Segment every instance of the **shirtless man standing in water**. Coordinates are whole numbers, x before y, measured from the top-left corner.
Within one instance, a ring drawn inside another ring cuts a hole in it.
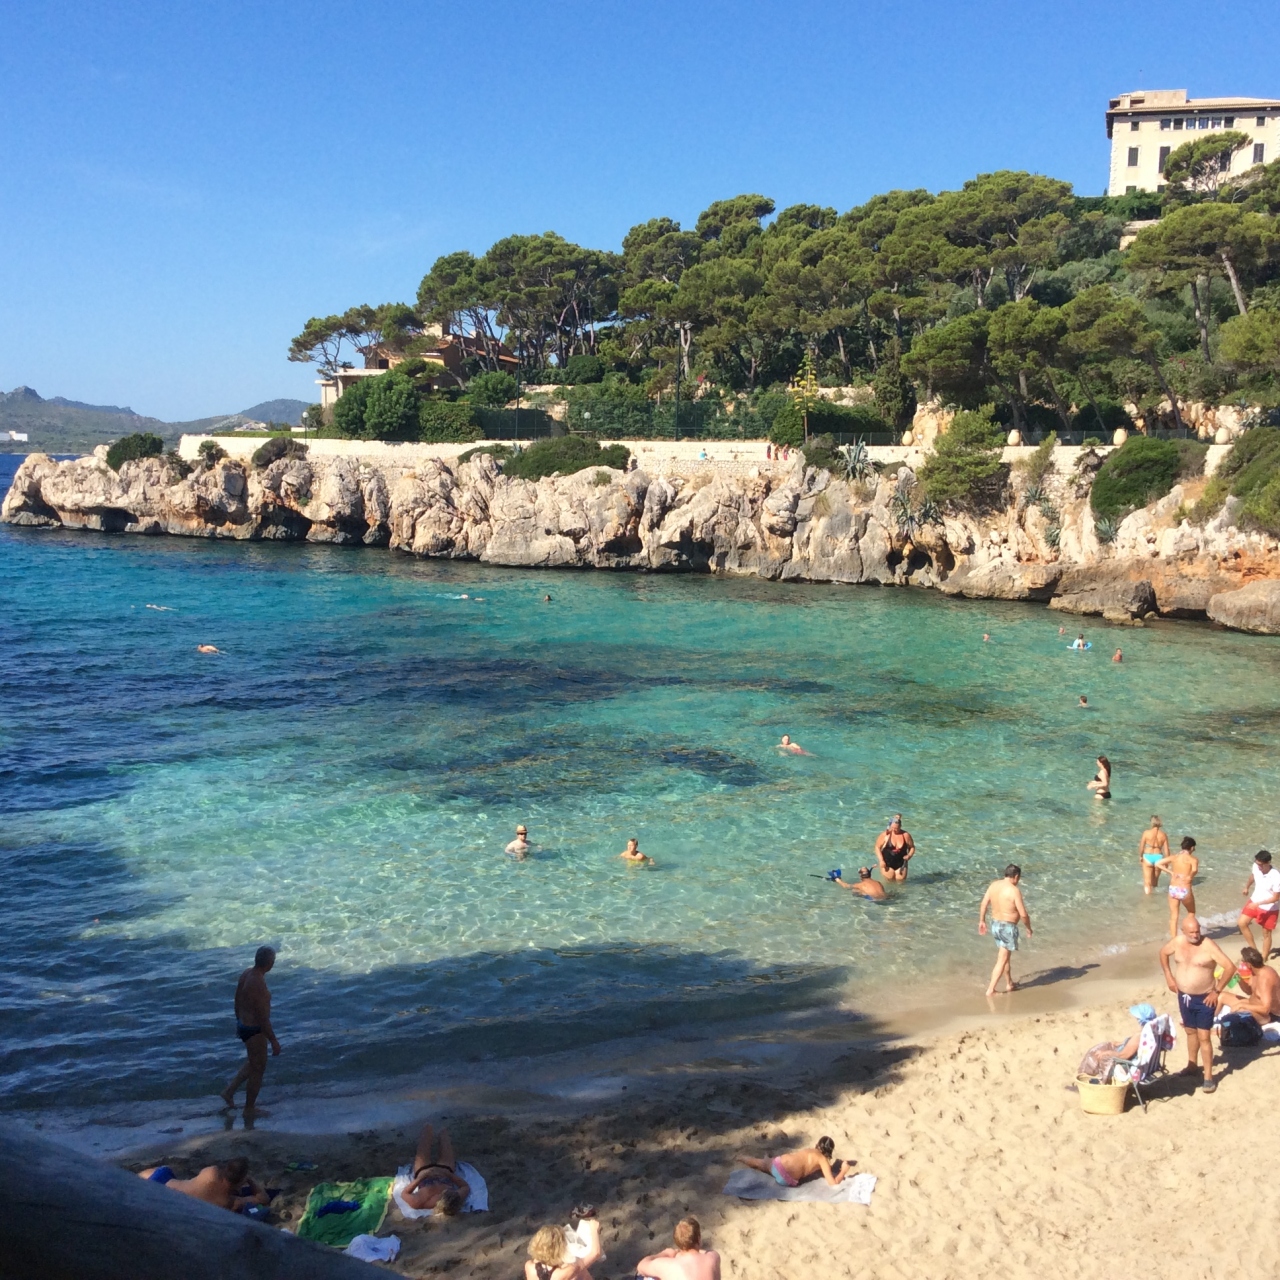
[[[1161,872],[1158,865],[1161,860],[1170,856],[1167,833],[1163,830],[1159,815],[1152,814],[1151,819],[1151,826],[1143,832],[1140,841],[1139,852],[1144,884],[1144,893],[1149,895],[1158,885]]]
[[[1177,994],[1181,1019],[1187,1035],[1189,1062],[1181,1074],[1191,1076],[1198,1074],[1197,1058],[1202,1064],[1203,1073],[1202,1090],[1210,1094],[1217,1087],[1212,1075],[1212,1031],[1216,1008],[1221,992],[1235,974],[1236,966],[1213,940],[1203,936],[1197,916],[1189,915],[1182,921],[1181,936],[1170,940],[1160,951],[1160,961],[1169,990]],[[1215,980],[1215,969],[1220,966],[1222,970],[1221,981]],[[1170,964],[1176,967],[1176,980]]]
[[[234,1001],[237,1034],[246,1047],[247,1063],[221,1095],[229,1108],[235,1107],[234,1096],[241,1084],[246,1084],[244,1112],[248,1116],[253,1114],[267,1064],[267,1048],[269,1043],[273,1055],[280,1055],[281,1047],[272,1028],[270,1017],[271,995],[264,979],[274,965],[277,953],[270,946],[263,946],[256,951],[254,966],[241,973],[237,986]]]
[[[978,932],[982,935],[988,934],[987,917],[988,908],[992,918],[990,932],[997,945],[997,960],[992,972],[986,995],[994,995],[1001,976],[1005,979],[1007,993],[1017,989],[1011,973],[1011,953],[1018,949],[1019,921],[1025,923],[1027,936],[1032,937],[1032,929],[1020,888],[1021,867],[1010,863],[1005,869],[1004,878],[990,883],[980,905]]]
[[[1157,872],[1166,871],[1170,874],[1171,880],[1168,892],[1170,912],[1169,935],[1172,940],[1177,937],[1179,912],[1184,906],[1189,917],[1194,915],[1196,907],[1192,885],[1194,877],[1198,872],[1198,859],[1195,854],[1196,841],[1190,836],[1182,838],[1179,853],[1161,859],[1156,865]]]

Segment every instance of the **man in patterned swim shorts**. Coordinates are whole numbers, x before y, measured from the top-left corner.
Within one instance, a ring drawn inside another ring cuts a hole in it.
[[[994,995],[1002,975],[1006,983],[1006,991],[1011,992],[1017,989],[1011,973],[1011,952],[1018,950],[1019,920],[1025,925],[1027,936],[1032,937],[1032,928],[1019,885],[1021,874],[1020,866],[1009,864],[1005,870],[1003,879],[993,881],[989,886],[980,905],[978,930],[981,935],[988,933],[987,914],[990,909],[991,918],[990,933],[997,946],[997,959],[985,994]]]

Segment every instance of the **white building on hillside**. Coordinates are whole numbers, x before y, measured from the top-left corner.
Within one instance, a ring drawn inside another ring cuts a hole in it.
[[[1106,118],[1107,137],[1112,140],[1108,195],[1116,196],[1135,191],[1158,191],[1163,189],[1163,166],[1171,152],[1184,143],[1214,131],[1235,130],[1251,136],[1253,144],[1232,156],[1231,172],[1238,173],[1280,157],[1280,100],[1245,98],[1219,98],[1189,99],[1186,90],[1133,91],[1110,100]]]

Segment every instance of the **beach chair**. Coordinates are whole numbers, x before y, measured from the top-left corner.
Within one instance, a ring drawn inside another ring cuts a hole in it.
[[[1154,1082],[1158,1077],[1167,1073],[1164,1063],[1164,1055],[1175,1046],[1176,1030],[1170,1016],[1165,1014],[1145,1023],[1140,1034],[1138,1052],[1132,1063],[1116,1062],[1111,1079],[1116,1082],[1126,1081],[1132,1088],[1145,1113],[1148,1104],[1141,1094],[1140,1086],[1146,1086]]]

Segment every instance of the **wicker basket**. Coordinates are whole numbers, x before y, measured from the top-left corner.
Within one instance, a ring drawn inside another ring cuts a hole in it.
[[[1092,1083],[1088,1077],[1078,1075],[1076,1083],[1083,1111],[1090,1114],[1107,1115],[1118,1115],[1124,1112],[1130,1089],[1129,1083]]]

